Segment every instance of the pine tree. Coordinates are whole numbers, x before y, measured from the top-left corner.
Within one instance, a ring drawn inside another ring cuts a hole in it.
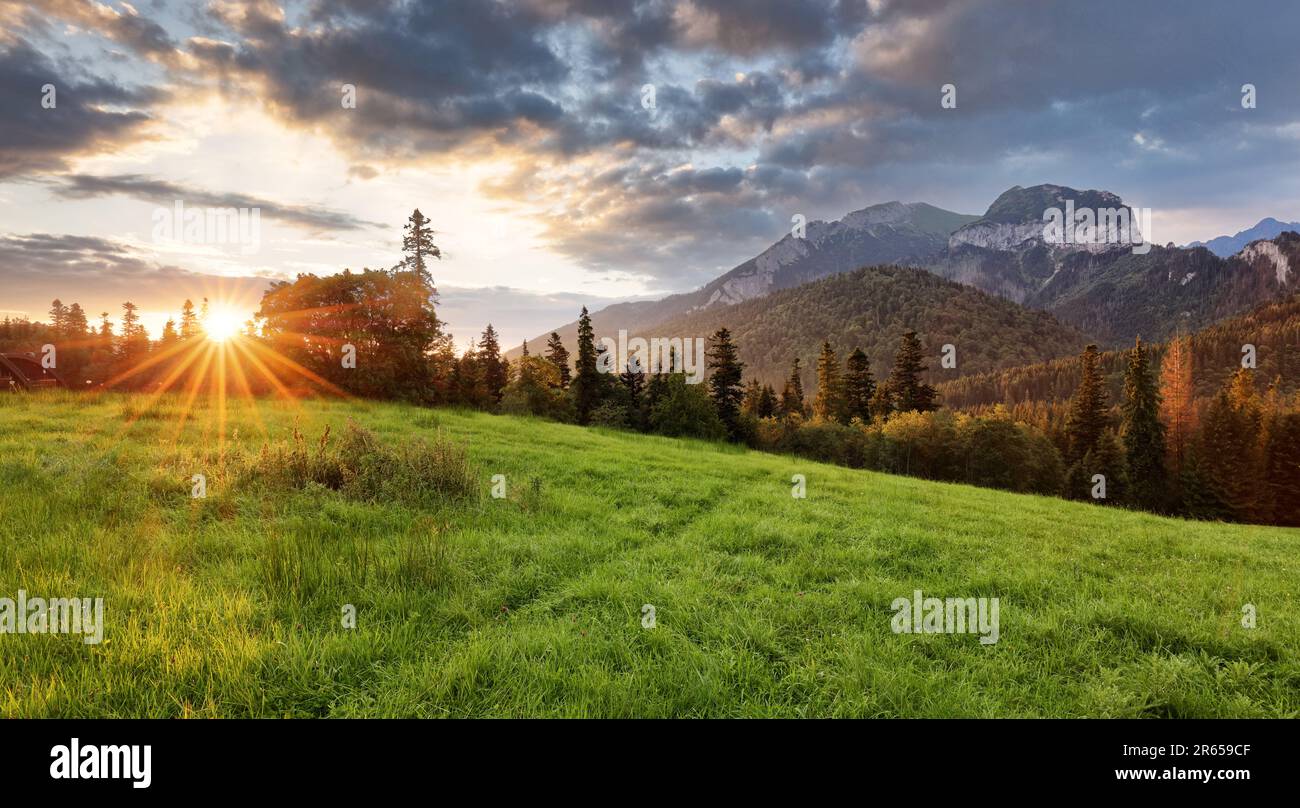
[[[823,341],[816,368],[818,384],[818,388],[813,404],[813,415],[816,420],[826,422],[838,422],[843,420],[844,406],[844,390],[836,354],[828,341]]]
[[[601,382],[597,364],[598,360],[593,327],[586,307],[584,305],[579,319],[578,332],[578,356],[576,366],[576,372],[571,385],[577,419],[579,424],[588,424],[592,412],[599,403]]]
[[[181,339],[189,339],[196,336],[200,333],[201,327],[193,303],[190,299],[186,299],[183,304],[179,331]]]
[[[1259,456],[1259,438],[1261,410],[1254,391],[1252,371],[1240,368],[1214,398],[1207,409],[1195,442],[1200,478],[1210,489],[1210,498],[1223,503],[1231,519],[1242,521],[1250,519],[1257,509],[1263,482],[1260,478],[1262,466]],[[1185,492],[1185,496],[1194,497],[1196,492]]]
[[[1300,528],[1300,411],[1284,414],[1273,427],[1269,445],[1268,464],[1266,478],[1271,488],[1270,492],[1273,502],[1272,523]]]
[[[876,386],[870,370],[868,357],[860,348],[856,348],[847,360],[844,381],[844,397],[845,417],[850,420],[857,418],[866,423],[871,421],[871,404]]]
[[[67,322],[67,335],[74,338],[84,338],[88,332],[88,321],[85,313],[81,306],[77,303],[73,303],[69,308]]]
[[[796,415],[803,418],[804,412],[804,398],[799,357],[794,357],[791,373],[785,384],[781,398],[781,412],[788,417]]]
[[[634,428],[641,430],[645,428],[645,420],[648,415],[645,409],[645,398],[646,376],[636,356],[629,357],[624,370],[619,376],[627,406],[629,424]]]
[[[1177,337],[1168,344],[1161,363],[1160,382],[1161,415],[1166,428],[1166,440],[1170,470],[1175,475],[1180,474],[1193,436],[1196,430],[1194,398],[1192,345],[1189,337]]]
[[[759,417],[757,415],[762,392],[762,386],[757,378],[751,377],[745,386],[744,393],[741,404],[741,411],[744,415],[752,417]]]
[[[123,303],[121,358],[127,362],[136,361],[143,357],[149,350],[148,336],[144,328],[139,322],[138,307],[130,301]]]
[[[921,345],[914,331],[907,331],[902,338],[889,379],[889,384],[893,408],[896,412],[907,412],[912,411],[927,412],[935,410],[936,389],[920,380],[920,374],[928,369],[923,363],[922,350]]]
[[[759,396],[755,415],[760,418],[774,418],[778,413],[778,400],[774,388],[769,384],[765,384]]]
[[[61,337],[66,335],[67,331],[68,309],[60,300],[56,298],[51,302],[50,316],[51,320],[50,325],[56,336]]]
[[[719,417],[732,440],[739,440],[741,436],[739,413],[740,403],[743,396],[742,377],[744,365],[738,360],[736,347],[732,342],[729,330],[722,326],[712,337],[706,356],[709,375],[710,394]]]
[[[571,369],[569,363],[569,354],[557,332],[552,332],[547,345],[546,358],[558,369],[561,388],[568,388],[571,380]]]
[[[1140,507],[1148,510],[1159,511],[1167,507],[1168,483],[1165,465],[1165,428],[1159,418],[1160,400],[1149,362],[1148,351],[1139,338],[1131,353],[1125,376],[1121,432],[1125,454],[1130,499]]]
[[[441,259],[441,251],[433,242],[432,238],[434,231],[429,227],[430,221],[417,208],[413,212],[404,228],[402,247],[405,257],[402,264],[407,270],[415,272],[418,278],[433,289],[432,275],[428,268],[428,259]]]
[[[490,397],[490,406],[494,406],[500,402],[503,390],[508,382],[508,363],[500,356],[499,339],[493,327],[489,322],[479,342],[477,357],[486,394]]]
[[[1081,356],[1081,382],[1071,403],[1066,428],[1069,445],[1068,460],[1072,462],[1079,460],[1096,447],[1107,424],[1106,390],[1100,370],[1098,347],[1089,343]]]
[[[176,326],[174,320],[169,318],[166,322],[163,329],[159,340],[161,345],[169,345],[177,341],[179,337],[176,331]]]

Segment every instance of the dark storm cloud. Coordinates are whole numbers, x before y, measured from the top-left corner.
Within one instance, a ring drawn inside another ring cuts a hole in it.
[[[385,226],[379,223],[367,221],[343,212],[321,207],[285,204],[237,193],[218,193],[189,187],[173,182],[133,174],[101,176],[75,174],[60,178],[61,183],[53,189],[62,197],[82,199],[114,195],[123,195],[168,206],[179,200],[188,206],[218,208],[259,209],[261,216],[306,229],[332,231]]]
[[[825,218],[896,197],[977,213],[1009,185],[1051,182],[1134,191],[1153,204],[1184,206],[1211,199],[1295,198],[1294,171],[1300,152],[1300,107],[1292,87],[1300,62],[1291,33],[1300,27],[1300,6],[1269,0],[1244,11],[1228,3],[1185,2],[1049,4],[1028,0],[875,0],[868,2],[821,0],[525,0],[510,4],[464,0],[412,3],[324,0],[282,8],[264,1],[209,5],[195,21],[205,36],[179,44],[189,61],[167,63],[176,81],[213,84],[235,98],[254,99],[287,123],[326,132],[352,153],[361,176],[417,160],[439,162],[496,150],[520,166],[520,175],[492,182],[487,192],[543,201],[554,248],[600,272],[625,271],[680,284],[738,262],[786,230],[791,210]],[[158,62],[173,48],[172,37],[139,14],[119,12],[109,38]],[[1238,101],[1243,83],[1257,86],[1259,106],[1245,111]],[[341,109],[339,86],[357,85],[358,109]],[[940,107],[940,86],[956,84],[958,108]],[[641,85],[655,86],[655,109],[641,106]]]
[[[151,118],[146,109],[159,98],[157,92],[133,90],[105,79],[91,78],[73,66],[56,64],[23,39],[15,37],[6,41],[0,33],[0,150],[0,178],[63,169],[71,157],[112,151],[139,134]],[[46,108],[42,104],[46,84],[54,86],[54,108]]]

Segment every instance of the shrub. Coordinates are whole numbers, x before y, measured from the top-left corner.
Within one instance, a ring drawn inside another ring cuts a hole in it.
[[[271,487],[302,488],[312,483],[340,492],[351,498],[366,501],[397,501],[415,504],[432,504],[444,499],[470,499],[476,497],[479,489],[478,478],[470,464],[464,447],[443,438],[439,432],[432,440],[419,439],[393,447],[384,444],[370,431],[351,422],[336,447],[330,444],[330,428],[325,429],[314,449],[309,449],[301,433],[295,427],[291,442],[265,446],[240,478],[246,484],[254,480]]]

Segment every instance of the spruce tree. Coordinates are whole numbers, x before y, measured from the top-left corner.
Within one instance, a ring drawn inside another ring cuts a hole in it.
[[[1159,420],[1160,398],[1149,362],[1148,351],[1139,338],[1130,354],[1125,376],[1121,432],[1125,453],[1130,500],[1143,509],[1156,511],[1163,510],[1167,504],[1168,484],[1165,463],[1166,448],[1164,424]]]
[[[844,413],[847,420],[857,418],[864,422],[871,422],[871,402],[874,395],[876,386],[871,374],[868,358],[860,348],[856,348],[846,361],[846,370],[844,378]]]
[[[66,335],[68,315],[68,308],[57,298],[51,302],[50,316],[51,320],[50,324],[56,336],[62,337]]]
[[[405,257],[402,264],[407,270],[415,272],[419,279],[430,286],[431,292],[433,282],[431,273],[428,268],[428,259],[441,259],[440,249],[434,244],[432,238],[434,231],[429,227],[430,221],[417,208],[413,212],[404,228],[402,247]]]
[[[482,335],[478,348],[478,360],[481,370],[482,381],[487,395],[490,399],[490,405],[494,406],[500,402],[503,391],[508,381],[508,363],[501,357],[498,336],[490,322]]]
[[[568,388],[571,380],[571,369],[569,363],[569,354],[557,332],[552,332],[547,344],[546,358],[558,369],[561,389]]]
[[[1160,386],[1161,416],[1166,428],[1166,441],[1170,471],[1175,475],[1180,474],[1196,426],[1194,405],[1195,391],[1193,384],[1191,342],[1188,337],[1178,337],[1168,343],[1160,366]]]
[[[902,337],[889,379],[889,384],[893,409],[899,412],[917,411],[928,412],[936,409],[935,403],[936,393],[935,388],[921,381],[920,374],[928,369],[924,364],[921,345],[914,331],[907,331]]]
[[[758,401],[756,412],[757,417],[762,418],[770,418],[775,417],[778,413],[778,401],[774,388],[769,384],[765,384],[762,388]]]
[[[1070,405],[1066,428],[1069,446],[1068,462],[1077,462],[1096,447],[1107,424],[1106,390],[1100,370],[1098,347],[1089,343],[1081,356],[1081,382]]]
[[[739,409],[744,392],[742,384],[743,363],[739,362],[729,330],[722,326],[712,337],[706,355],[709,378],[710,394],[719,417],[732,440],[739,440],[741,436]]]
[[[828,341],[823,341],[816,368],[818,384],[818,388],[813,404],[813,415],[816,420],[827,422],[838,422],[842,420],[844,391],[837,358],[833,349]]]
[[[186,299],[183,304],[179,332],[181,339],[188,339],[197,336],[200,332],[201,328],[198,316],[193,303],[191,299]]]
[[[593,326],[586,307],[583,306],[579,320],[578,331],[578,352],[576,372],[571,387],[578,423],[584,425],[588,423],[592,412],[599,403],[600,382]]]
[[[758,417],[758,410],[762,392],[762,386],[758,379],[751,377],[745,386],[744,393],[741,404],[741,412],[745,415],[753,417]]]
[[[801,417],[804,415],[804,400],[799,357],[795,357],[790,375],[785,384],[781,398],[781,409],[783,414],[788,417],[796,414]]]

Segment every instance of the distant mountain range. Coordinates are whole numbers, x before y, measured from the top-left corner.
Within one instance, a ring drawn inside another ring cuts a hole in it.
[[[1285,231],[1300,232],[1300,222],[1282,222],[1270,217],[1262,220],[1249,229],[1240,231],[1233,236],[1221,236],[1205,242],[1196,241],[1187,245],[1188,248],[1204,247],[1220,257],[1228,257],[1236,254],[1253,241],[1272,240]]]
[[[1053,185],[1012,188],[1000,195],[982,216],[963,215],[925,204],[892,202],[858,210],[835,222],[810,221],[802,238],[790,234],[700,289],[652,301],[617,304],[591,314],[596,336],[616,336],[620,328],[639,336],[705,336],[723,324],[737,334],[743,359],[766,378],[795,354],[811,360],[812,343],[827,337],[838,348],[892,344],[899,334],[868,332],[916,329],[926,341],[944,295],[957,300],[968,285],[1017,305],[966,307],[963,320],[945,323],[945,340],[972,345],[976,334],[994,335],[994,349],[978,351],[978,361],[959,366],[962,374],[1024,361],[1025,349],[1011,337],[1039,315],[1018,307],[1046,312],[1059,320],[1050,327],[1033,320],[1034,339],[1059,340],[1060,345],[1033,345],[1032,350],[1045,358],[1069,354],[1081,337],[1111,348],[1127,346],[1137,335],[1151,341],[1203,327],[1300,289],[1300,235],[1285,228],[1264,240],[1249,241],[1226,258],[1208,248],[1144,245],[1135,253],[1130,243],[1064,243],[1044,237],[1044,214],[1051,208],[1121,209],[1127,207],[1115,193]],[[913,274],[875,272],[845,284],[815,282],[862,268],[889,264],[919,268],[954,282],[919,291]],[[576,321],[556,329],[570,349],[576,342]],[[977,318],[1002,317],[1006,330]],[[547,335],[530,340],[539,352]],[[1269,233],[1275,219],[1256,226]],[[774,296],[797,288],[798,295]],[[1232,238],[1248,238],[1254,229]]]

